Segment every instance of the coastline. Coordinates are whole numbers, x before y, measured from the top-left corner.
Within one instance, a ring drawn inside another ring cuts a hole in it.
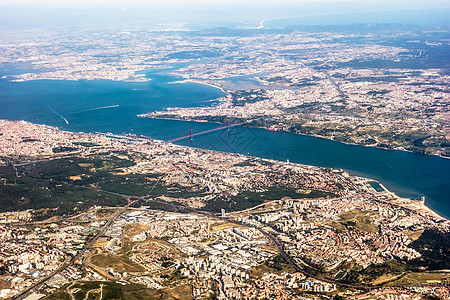
[[[450,157],[443,156],[440,154],[430,154],[417,152],[410,150],[405,149],[401,147],[386,148],[377,146],[378,145],[368,145],[338,141],[332,138],[324,136],[318,135],[310,135],[302,133],[292,132],[283,130],[279,130],[288,133],[296,134],[300,135],[307,136],[315,137],[324,139],[329,140],[347,145],[358,146],[374,148],[390,151],[400,151],[417,154],[432,156],[435,156],[446,159],[450,159]],[[256,127],[259,128],[269,130],[268,128],[264,127]]]
[[[389,190],[385,187],[377,180],[373,179],[369,177],[364,177],[365,179],[378,182],[382,186],[384,190],[395,198],[395,199],[387,202],[389,203],[401,206],[405,208],[430,215],[440,220],[449,220],[448,218],[440,214],[432,209],[426,205],[421,205],[417,203],[414,199],[402,197]],[[374,146],[353,144],[336,141],[326,137],[313,135],[308,135],[299,133],[295,133],[281,130],[282,132],[301,135],[303,136],[319,138],[348,145],[357,146],[361,146],[375,148],[382,150],[397,151],[401,151],[410,153],[415,154],[413,153],[424,155],[442,157],[437,155],[432,155],[420,153],[415,152],[406,150],[398,149],[388,149]],[[144,115],[138,116],[140,117],[156,119],[167,120],[173,120],[185,122],[190,122],[203,123],[207,122],[213,124],[223,124],[219,122],[214,122],[203,120],[191,120],[181,119],[167,118],[149,117]],[[246,154],[240,154],[247,157],[251,157],[261,159],[267,159],[263,158]],[[263,127],[251,126],[246,127],[268,130],[267,128]],[[322,167],[317,165],[310,165],[299,163],[294,164],[309,166],[314,167]],[[191,146],[184,146],[197,149],[204,149],[200,148]],[[220,152],[225,152],[227,151],[213,150]],[[281,160],[271,159],[277,161]]]
[[[450,220],[441,215],[437,212],[433,210],[425,204],[421,205],[423,204],[415,203],[418,201],[406,198],[402,198],[391,192],[389,192],[393,195],[398,199],[389,201],[389,203],[397,205],[414,211],[422,214],[434,216],[433,217],[440,221],[446,221]]]
[[[401,147],[386,148],[375,145],[368,145],[353,143],[345,142],[336,140],[330,137],[318,135],[287,131],[282,129],[280,130],[270,130],[266,127],[256,126],[251,126],[251,119],[247,125],[248,128],[256,128],[263,129],[268,131],[277,132],[282,132],[299,135],[310,137],[314,137],[341,143],[346,145],[367,147],[368,148],[375,148],[390,151],[399,151],[430,156],[436,156],[445,159],[450,159],[450,157],[444,156],[440,154],[432,154],[416,152],[414,151],[405,149]],[[138,117],[154,119],[165,120],[179,121],[188,122],[205,123],[205,122],[213,124],[223,124],[219,122],[214,122],[206,120],[189,119],[175,118],[159,117],[153,116],[149,116],[150,113],[139,114]],[[213,86],[215,85],[209,84],[207,84]]]
[[[192,79],[187,78],[182,80],[171,82],[172,84],[179,83],[195,83],[205,85],[216,88],[220,90],[224,93],[228,95],[228,93],[224,88],[219,85],[216,85],[208,82],[200,81],[202,80]]]
[[[404,198],[397,195],[386,188],[383,184],[378,181],[374,181],[377,182],[384,191],[379,193],[386,193],[392,196],[394,199],[386,201],[389,203],[403,207],[407,209],[412,210],[418,213],[429,215],[431,215],[435,218],[441,221],[445,221],[449,220],[449,219],[441,215],[429,207],[423,201],[423,203],[418,200],[408,198]]]
[[[448,221],[449,219],[441,215],[426,205],[421,203],[417,200],[401,197],[386,188],[383,184],[376,180],[368,177],[360,177],[368,181],[374,181],[378,183],[384,191],[380,192],[375,192],[375,194],[382,194],[384,193],[389,195],[394,199],[388,199],[384,202],[402,207],[433,218],[439,221]],[[226,151],[206,149],[192,146],[180,145],[162,140],[156,139],[151,139],[159,142],[174,145],[178,147],[184,147],[203,151],[225,153],[232,155],[235,155],[248,158],[253,158],[271,162],[275,162],[286,165],[295,165],[313,168],[321,168],[321,166],[292,162],[287,162],[279,159],[267,158],[252,155],[237,153],[231,153]],[[143,136],[139,137],[135,135],[119,134],[115,134],[96,132],[95,134],[106,136],[113,136],[123,138],[138,140],[145,140],[150,138]],[[80,133],[89,134],[91,133],[80,131],[76,132],[60,129],[59,127],[46,125],[40,125],[42,126],[53,127],[60,131],[75,134]],[[32,124],[37,124],[26,121],[13,121],[4,119],[5,121],[12,122],[24,122]],[[339,170],[335,168],[327,167],[327,169],[334,170]]]
[[[340,141],[336,140],[332,137],[322,136],[321,135],[309,134],[287,131],[282,129],[277,131],[284,131],[282,132],[297,134],[305,136],[310,136],[325,139],[337,142],[348,145],[351,145],[367,147],[371,147],[379,149],[395,151],[402,151],[410,153],[414,153],[432,156],[435,156],[446,159],[450,159],[450,156],[444,156],[439,153],[428,154],[430,153],[423,153],[406,149],[402,147],[398,147],[392,146],[392,148],[387,148],[376,145],[369,145]],[[230,93],[223,87],[219,84],[215,84],[210,82],[206,82],[207,79],[203,80],[186,78],[178,81],[170,82],[173,83],[195,83],[205,85],[219,89],[222,92],[227,95]],[[156,119],[169,120],[185,121],[202,123],[207,122],[214,124],[220,124],[220,122],[211,122],[207,120],[203,120],[189,119],[189,120],[178,118],[163,118],[151,117],[145,116],[149,113],[139,114],[139,117],[144,117]],[[250,128],[258,128],[268,130],[270,129],[266,127],[253,126],[249,123],[253,120],[247,120]]]
[[[371,147],[379,149],[395,151],[402,151],[410,153],[414,153],[432,156],[435,156],[446,159],[450,159],[450,156],[444,156],[439,153],[423,153],[411,150],[406,149],[402,147],[398,147],[392,146],[392,148],[387,148],[376,145],[369,145],[347,142],[335,140],[333,137],[330,137],[312,134],[308,134],[288,131],[282,129],[277,131],[284,131],[282,132],[297,134],[305,136],[310,136],[325,139],[337,142],[348,145],[351,145],[367,147]],[[200,84],[210,86],[216,88],[220,90],[227,95],[229,95],[228,91],[219,84],[215,84],[210,82],[204,82],[209,79],[202,80],[186,78],[182,80],[173,82],[171,83],[184,83],[188,82]],[[211,122],[207,120],[203,120],[189,119],[189,120],[178,118],[164,118],[148,117],[155,119],[172,120],[194,122],[208,122],[214,124],[220,124],[220,122]],[[268,130],[270,129],[266,127],[253,126],[249,123],[253,120],[247,120],[250,128],[258,128]],[[147,117],[145,112],[144,114],[139,115],[139,117]],[[263,20],[262,22],[267,21]]]
[[[365,180],[372,181],[376,182],[383,188],[384,192],[388,193],[396,199],[387,201],[385,202],[402,207],[422,214],[429,215],[435,218],[440,221],[448,221],[449,219],[441,215],[437,212],[433,210],[425,204],[424,205],[417,203],[419,201],[413,199],[401,197],[389,190],[382,184],[378,181],[370,178],[364,177]],[[192,146],[188,146],[182,145],[184,147],[215,152],[226,153],[237,155],[245,157],[250,158],[260,159],[266,161],[272,161],[283,164],[291,164],[301,166],[311,167],[315,168],[319,168],[322,166],[318,166],[292,162],[286,162],[281,160],[273,159],[269,159],[250,155],[246,154],[234,153],[230,153],[225,151],[217,150],[213,150],[196,147]],[[338,169],[332,168],[327,168],[332,170],[336,170]],[[181,146],[177,144],[169,143],[179,146]],[[167,144],[168,142],[163,141]],[[215,124],[220,124],[219,122]]]
[[[439,153],[423,153],[399,147],[392,146],[392,148],[387,148],[376,145],[370,145],[339,141],[331,137],[313,134],[308,134],[297,132],[293,132],[281,129],[279,131],[307,136],[315,137],[329,140],[348,145],[362,146],[365,147],[371,147],[379,149],[395,151],[404,151],[404,152],[421,154],[431,156],[436,156],[445,159],[450,159],[450,156],[445,156]],[[143,83],[152,81],[152,79],[147,77],[138,77],[134,79],[125,80],[101,78],[77,79],[68,79],[68,81],[80,81],[84,80],[103,81],[134,83]],[[204,80],[186,78],[178,81],[168,82],[168,84],[185,83],[194,83],[209,86],[218,89],[225,94],[228,95],[228,91],[219,84],[215,84],[210,82],[202,81]],[[182,121],[203,123],[205,122],[221,124],[218,122],[211,122],[207,120],[203,120],[189,119],[189,120],[178,118],[168,118],[150,117],[146,116],[148,113],[137,115],[140,117],[145,117],[154,119]],[[41,80],[50,80],[59,81],[60,79],[47,78],[45,79],[26,79],[8,80],[11,82],[21,82]],[[251,128],[258,128],[268,130],[270,129],[266,127],[253,126],[249,123]],[[209,100],[204,102],[212,102],[222,97]],[[134,92],[139,89],[133,89]]]

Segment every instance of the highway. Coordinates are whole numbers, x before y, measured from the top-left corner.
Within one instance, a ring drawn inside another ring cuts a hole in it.
[[[49,275],[38,282],[31,286],[13,299],[22,300],[32,293],[38,291],[50,278],[66,269],[70,266],[73,265],[76,260],[81,260],[85,252],[92,247],[97,240],[103,235],[114,222],[120,216],[129,209],[134,210],[148,211],[148,209],[138,208],[133,208],[131,207],[136,201],[141,200],[147,202],[152,202],[170,206],[177,210],[187,211],[207,216],[212,218],[221,219],[225,221],[239,225],[243,225],[257,229],[272,242],[289,266],[308,277],[329,283],[335,284],[339,286],[367,291],[382,287],[380,285],[376,286],[346,284],[332,278],[326,277],[322,275],[313,274],[298,265],[289,255],[284,249],[283,245],[279,241],[273,234],[266,231],[258,226],[243,223],[227,217],[222,217],[213,213],[192,208],[181,205],[150,199],[143,197],[122,194],[88,186],[84,186],[86,188],[122,197],[128,199],[128,204],[120,209],[112,216],[109,219],[91,240],[82,248],[78,254]],[[135,198],[135,201],[130,201],[130,198]]]
[[[58,273],[62,272],[72,265],[74,264],[74,262],[82,258],[83,254],[94,245],[98,238],[102,236],[115,220],[133,204],[135,203],[130,201],[127,205],[119,209],[105,224],[89,242],[85,244],[85,245],[69,262],[65,262],[64,264],[47,276],[38,282],[34,284],[25,290],[20,294],[12,298],[14,299],[21,300],[24,299],[34,292],[38,292],[47,281]],[[125,198],[129,198],[128,196]]]
[[[348,98],[348,96],[343,92],[339,86],[335,81],[328,73],[327,71],[323,71],[323,72],[327,78],[333,85],[341,96],[344,98]]]
[[[257,226],[249,224],[244,224],[233,219],[226,217],[221,217],[220,215],[216,215],[210,212],[199,210],[181,205],[179,205],[162,201],[146,199],[142,197],[138,197],[112,192],[107,191],[99,189],[95,189],[103,192],[119,196],[128,197],[133,197],[143,200],[171,206],[177,209],[188,211],[199,214],[207,216],[212,218],[221,219],[225,221],[239,225],[243,225],[254,228],[258,230],[270,240],[273,242],[280,254],[285,260],[292,268],[308,277],[345,287],[356,289],[365,290],[369,290],[374,289],[380,287],[378,286],[354,285],[342,283],[334,279],[328,277],[315,275],[307,271],[299,266],[293,261],[289,255],[284,249],[282,245],[275,236]],[[130,208],[136,210],[148,211],[148,209],[142,209]]]
[[[345,287],[356,289],[365,290],[369,290],[374,289],[380,287],[378,286],[354,285],[342,283],[334,279],[322,276],[319,276],[311,273],[302,268],[295,263],[284,249],[282,245],[275,236],[257,226],[249,224],[244,224],[233,219],[214,214],[210,212],[199,210],[193,208],[166,202],[162,201],[145,199],[144,197],[139,197],[121,194],[100,189],[94,189],[100,191],[111,194],[124,197],[132,197],[146,201],[167,205],[179,210],[188,211],[207,216],[212,218],[221,219],[225,221],[239,225],[243,225],[254,228],[258,230],[269,239],[273,242],[279,252],[285,260],[292,268],[308,277]],[[130,208],[136,210],[148,211],[148,209]]]

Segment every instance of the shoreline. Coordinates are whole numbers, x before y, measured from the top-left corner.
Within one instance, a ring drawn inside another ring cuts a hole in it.
[[[338,141],[330,137],[318,135],[301,133],[296,132],[292,132],[281,129],[280,131],[288,133],[297,134],[305,136],[315,137],[329,140],[337,142],[348,145],[360,146],[367,147],[371,147],[379,149],[395,151],[404,151],[404,152],[420,154],[430,156],[436,156],[445,159],[450,159],[450,156],[445,156],[436,153],[434,154],[422,153],[410,150],[405,149],[401,147],[396,147],[390,148],[380,147],[376,145],[366,145],[362,144]],[[187,79],[178,80],[178,81],[169,82],[169,84],[184,83],[193,83],[210,86],[220,90],[222,92],[227,95],[229,95],[228,91],[221,86],[220,85],[202,81],[203,80],[185,78]],[[72,81],[76,82],[85,80],[102,81],[120,82],[131,83],[141,83],[150,82],[152,79],[146,77],[142,78],[138,78],[141,80],[120,80],[104,79],[100,78],[96,79],[69,79],[66,81]],[[165,118],[149,117],[145,116],[149,113],[139,114],[138,117],[142,117],[165,120],[171,120],[193,122],[208,122],[214,124],[221,124],[218,122],[211,122],[207,120],[200,120],[192,119],[188,120],[177,118]],[[36,81],[43,80],[60,81],[60,79],[32,79],[10,80],[10,82],[19,82]],[[250,126],[248,127],[254,128],[258,128],[267,130],[271,131],[266,127]],[[209,102],[220,101],[216,99],[219,99],[223,97],[219,97],[203,102]],[[197,108],[196,106],[191,108]]]
[[[440,221],[448,221],[449,219],[441,215],[437,212],[433,210],[425,204],[414,203],[418,200],[416,200],[405,198],[400,197],[394,193],[390,192],[393,196],[394,195],[397,199],[389,201],[389,203],[415,211],[415,212],[427,215],[430,215]],[[411,203],[406,203],[406,202],[410,202]]]
[[[314,137],[323,139],[328,140],[339,143],[352,146],[358,146],[370,148],[375,148],[388,151],[398,151],[422,155],[439,157],[445,159],[450,159],[450,157],[443,156],[440,154],[430,154],[417,152],[409,150],[402,148],[388,148],[380,147],[376,145],[367,145],[338,141],[332,138],[324,136],[318,135],[305,134],[305,133],[292,132],[284,130],[270,130],[266,127],[256,126],[252,126],[251,123],[247,123],[249,128],[255,128],[262,129],[273,132],[281,132],[304,136],[309,137]],[[146,116],[152,113],[145,113],[138,115],[138,117],[162,120],[167,120],[189,122],[202,123],[223,124],[219,122],[214,122],[206,120],[189,119],[173,118],[160,117],[150,116]]]
[[[435,211],[426,205],[422,205],[415,202],[419,200],[408,198],[402,197],[389,190],[381,183],[377,180],[373,179],[369,177],[364,177],[366,180],[375,181],[383,188],[384,192],[388,193],[394,197],[395,199],[386,202],[403,207],[408,209],[413,210],[419,213],[424,213],[432,216],[440,220],[450,220],[450,218],[448,218]],[[283,163],[287,162],[275,159],[269,159],[251,155],[238,153],[234,153],[241,155],[245,157],[249,157],[266,160],[271,160]],[[353,144],[343,143],[348,145],[361,146],[372,147],[377,148],[383,150],[400,151],[404,151],[406,150],[390,149],[364,145]],[[335,141],[331,139],[319,136],[301,134],[283,131],[287,133],[296,134],[324,139],[325,139],[340,143],[339,141]],[[229,153],[229,152],[218,150],[213,150],[205,149],[197,147],[183,145],[183,147],[212,151],[215,151],[225,153]],[[169,120],[173,120],[185,122],[191,122],[191,120],[176,119],[166,118],[155,118],[153,119]],[[300,163],[290,162],[293,164],[306,166],[313,167],[322,167],[324,166],[310,165]],[[222,123],[216,122],[207,122],[213,124],[220,124]],[[267,128],[261,127],[251,127],[256,128],[263,129],[267,130]],[[196,120],[195,122],[204,123],[205,121]],[[407,151],[406,152],[414,153],[416,152]],[[150,118],[148,117],[142,116],[145,118]],[[335,169],[334,167],[329,169]]]
[[[202,80],[192,79],[187,78],[182,80],[171,82],[172,84],[179,83],[193,83],[205,85],[212,87],[213,87],[220,90],[227,95],[228,95],[228,93],[224,88],[219,85],[215,85],[211,83],[200,81]]]
[[[420,202],[420,200],[413,200],[415,199],[401,197],[387,189],[383,184],[375,180],[373,181],[377,182],[384,191],[379,193],[387,193],[396,199],[387,200],[387,202],[419,213],[430,215],[441,221],[450,220],[450,218],[446,218],[446,217],[441,215],[437,212],[432,209],[428,206],[427,206],[425,202]]]
[[[389,190],[381,183],[377,180],[367,177],[361,177],[368,181],[375,181],[382,187],[383,191],[382,193],[387,193],[395,199],[388,200],[385,202],[409,209],[421,214],[424,214],[432,217],[440,221],[448,221],[450,219],[443,216],[426,205],[417,203],[417,200],[401,197]],[[286,165],[295,165],[314,168],[321,168],[324,166],[319,166],[293,162],[288,162],[281,160],[271,158],[267,158],[251,155],[217,150],[207,149],[191,146],[181,145],[157,139],[151,139],[160,142],[170,144],[180,147],[184,147],[204,151],[226,153],[231,155],[235,155],[243,157],[260,159],[266,161],[280,163]],[[149,139],[149,137],[143,136],[129,136],[125,134],[115,134],[99,132],[93,133],[106,136],[126,137],[127,139],[144,140]],[[42,124],[45,126],[56,128],[60,131],[71,133],[80,133],[89,134],[89,132],[79,131],[77,132],[60,129],[59,127]],[[11,122],[24,122],[32,124],[39,124],[23,120],[17,121],[2,119]],[[329,167],[323,167],[332,170],[338,170],[340,169]],[[354,177],[354,175],[350,175],[348,176]]]
[[[436,156],[445,159],[450,159],[450,156],[444,156],[439,153],[432,154],[416,152],[416,151],[404,149],[403,147],[397,147],[389,148],[381,147],[377,145],[366,145],[362,144],[338,141],[330,137],[318,135],[301,133],[296,132],[292,132],[281,129],[279,131],[307,136],[315,137],[329,140],[337,142],[348,145],[360,146],[367,147],[371,147],[379,149],[395,151],[401,151],[431,156]],[[182,80],[173,82],[171,83],[184,83],[188,82],[200,84],[210,86],[216,88],[220,90],[227,95],[230,93],[224,89],[221,85],[202,81],[202,80],[186,78]],[[148,117],[148,118],[168,120],[172,120],[194,122],[208,122],[214,124],[222,124],[219,122],[211,122],[207,120],[198,120],[194,119],[186,120],[178,118],[164,118]],[[252,128],[257,128],[264,129],[270,131],[268,127],[248,126]],[[145,112],[144,114],[139,115],[139,117],[147,117]],[[246,122],[251,122],[251,120]]]
[[[410,150],[405,149],[401,147],[399,148],[393,147],[395,148],[388,148],[380,147],[376,145],[365,145],[361,144],[353,143],[338,141],[332,138],[324,136],[318,135],[310,135],[302,133],[292,132],[287,131],[283,130],[280,130],[280,131],[288,133],[296,134],[306,136],[315,137],[324,139],[329,140],[347,145],[355,146],[359,146],[371,148],[375,148],[390,151],[397,151],[408,152],[408,153],[424,155],[431,156],[436,156],[445,159],[450,159],[450,157],[443,156],[439,154],[430,154],[417,152]],[[256,127],[259,128],[268,130],[270,130],[264,127]]]
[[[435,218],[440,221],[449,221],[450,219],[445,217],[441,215],[437,212],[433,210],[425,204],[423,205],[415,202],[419,201],[417,200],[401,197],[386,188],[383,184],[376,180],[368,177],[362,177],[369,181],[375,181],[383,188],[384,192],[386,192],[393,196],[396,199],[385,201],[388,203],[402,207],[422,214],[429,215]],[[265,158],[252,155],[237,153],[233,153],[225,151],[207,149],[191,146],[180,145],[172,143],[166,141],[162,141],[162,142],[179,146],[184,147],[205,151],[210,151],[215,152],[226,153],[234,155],[237,155],[248,158],[254,158],[263,160],[271,162],[271,161],[287,165],[291,164],[306,167],[318,168],[322,168],[322,166],[311,165],[307,164],[292,162],[286,162],[286,161],[269,158]],[[339,170],[335,168],[324,167],[331,170]],[[219,122],[214,124],[220,124]],[[355,176],[349,175],[353,177]]]

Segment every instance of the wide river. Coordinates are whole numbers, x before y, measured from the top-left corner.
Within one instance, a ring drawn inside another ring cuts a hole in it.
[[[157,72],[148,75],[152,81],[141,83],[113,82],[109,81],[61,81],[43,80],[20,82],[11,82],[6,79],[0,79],[0,119],[25,120],[31,122],[56,126],[64,130],[90,132],[132,133],[162,140],[169,140],[189,134],[190,128],[195,133],[219,127],[219,124],[199,123],[140,118],[136,115],[169,107],[185,107],[215,104],[211,100],[224,95],[220,90],[209,86],[192,83],[177,83],[178,78]],[[193,142],[188,139],[176,142],[182,145],[239,153],[255,156],[312,165],[344,169],[352,174],[375,179],[400,196],[418,199],[422,194],[426,196],[428,206],[443,216],[450,218],[450,160],[437,157],[399,151],[394,151],[358,146],[348,145],[324,139],[280,132],[271,132],[263,129],[234,127],[228,133],[226,129],[195,136]]]

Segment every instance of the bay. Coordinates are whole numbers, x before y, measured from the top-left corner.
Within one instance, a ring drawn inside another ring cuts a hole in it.
[[[0,119],[24,120],[36,123],[56,126],[63,130],[89,132],[132,133],[166,141],[187,135],[191,129],[196,133],[220,127],[220,124],[188,122],[140,118],[136,115],[170,107],[188,107],[216,104],[212,100],[225,95],[222,91],[210,86],[193,83],[178,83],[179,78],[159,72],[155,72],[147,74],[151,81],[139,83],[103,81],[98,80],[64,81],[42,80],[19,82],[11,82],[6,79],[0,79]],[[353,175],[359,175],[377,180],[399,196],[418,199],[422,194],[426,196],[426,204],[444,217],[450,217],[450,160],[438,157],[400,151],[395,151],[344,144],[324,139],[281,132],[274,132],[256,128],[232,127],[229,131],[223,129],[195,136],[192,142],[188,139],[177,141],[181,145],[243,154],[311,165],[344,169]]]

